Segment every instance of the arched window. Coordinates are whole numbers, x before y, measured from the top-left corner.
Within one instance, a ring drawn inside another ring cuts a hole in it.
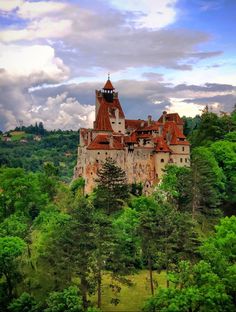
[[[161,159],[161,163],[164,163],[164,159]]]

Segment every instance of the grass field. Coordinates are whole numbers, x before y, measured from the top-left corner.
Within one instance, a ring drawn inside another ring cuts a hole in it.
[[[126,277],[132,281],[132,286],[123,285],[116,282],[117,285],[121,287],[121,291],[118,293],[113,292],[109,285],[111,284],[111,279],[108,274],[104,276],[103,283],[102,306],[102,311],[107,312],[136,312],[140,311],[143,305],[145,300],[151,296],[150,289],[149,276],[148,271],[144,270],[137,274]],[[166,275],[164,271],[160,274],[154,273],[154,277],[155,283],[161,286],[165,287],[166,283]],[[111,303],[112,298],[119,299],[119,304],[115,305]],[[94,296],[90,301],[95,301],[96,299]]]

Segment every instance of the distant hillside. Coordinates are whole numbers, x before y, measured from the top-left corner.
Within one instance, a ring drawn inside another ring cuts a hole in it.
[[[58,168],[60,180],[69,181],[72,177],[77,155],[77,148],[79,141],[79,133],[76,131],[63,131],[49,132],[45,130],[44,135],[41,135],[33,133],[28,133],[25,131],[12,131],[0,136],[0,166],[15,167],[21,167],[28,171],[42,171],[44,164],[49,162]]]

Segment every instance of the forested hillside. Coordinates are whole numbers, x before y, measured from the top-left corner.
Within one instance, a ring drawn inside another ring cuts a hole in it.
[[[13,131],[9,131],[8,133],[1,137],[0,144],[0,166],[12,167],[16,168],[18,167],[23,168],[27,171],[31,171],[35,172],[40,171],[42,172],[45,164],[49,163],[56,167],[60,178],[65,181],[69,182],[73,174],[73,169],[76,162],[77,152],[77,148],[79,141],[79,135],[77,131],[46,131],[41,123],[40,127],[36,125],[34,126],[24,127],[21,129],[17,128]]]
[[[70,132],[42,132],[40,141],[34,141],[20,142],[21,139],[1,143],[0,152],[0,310],[4,312],[65,312],[132,311],[159,312],[236,311],[236,218],[235,214],[236,192],[236,111],[229,115],[218,116],[206,110],[202,115],[194,118],[185,117],[185,132],[192,145],[190,168],[169,165],[161,182],[155,186],[153,193],[148,196],[142,195],[142,185],[127,185],[125,172],[111,159],[107,159],[98,173],[97,186],[93,193],[85,196],[83,190],[84,182],[81,178],[71,182],[72,171],[76,158],[76,147],[78,143],[78,133]]]

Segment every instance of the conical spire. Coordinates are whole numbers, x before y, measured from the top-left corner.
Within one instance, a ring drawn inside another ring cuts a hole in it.
[[[115,89],[112,84],[110,80],[110,75],[108,72],[108,79],[103,88],[105,90],[114,90]]]

